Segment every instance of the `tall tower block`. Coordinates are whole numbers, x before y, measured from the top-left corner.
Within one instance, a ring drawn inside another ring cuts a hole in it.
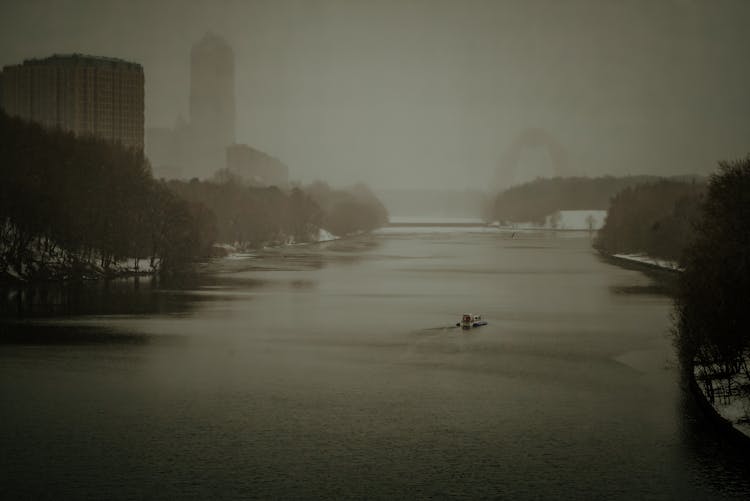
[[[232,49],[222,37],[207,33],[191,50],[190,115],[190,124],[197,156],[194,160],[201,163],[200,170],[206,173],[212,172],[224,166],[225,148],[235,142],[235,106],[234,55]]]

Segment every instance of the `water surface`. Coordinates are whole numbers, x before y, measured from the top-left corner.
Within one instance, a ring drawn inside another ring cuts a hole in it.
[[[150,498],[325,497],[466,497],[624,499],[750,499],[750,473],[742,452],[734,449],[704,420],[681,383],[670,335],[670,303],[660,286],[638,271],[618,268],[600,260],[591,250],[588,237],[438,231],[425,233],[389,233],[309,246],[289,247],[209,263],[188,283],[155,285],[144,280],[61,289],[3,290],[0,356],[0,497]],[[490,325],[467,332],[454,327],[462,312],[482,313]]]

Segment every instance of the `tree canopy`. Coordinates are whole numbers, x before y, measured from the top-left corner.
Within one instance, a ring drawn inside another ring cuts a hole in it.
[[[604,210],[608,208],[611,197],[627,187],[646,182],[655,181],[659,178],[651,176],[639,176],[617,177],[608,176],[596,178],[581,177],[553,178],[542,178],[510,188],[498,194],[495,200],[492,216],[495,220],[506,222],[532,222],[543,223],[546,217],[560,210]]]
[[[691,361],[720,372],[727,377],[743,372],[749,377],[747,363],[750,347],[750,239],[750,156],[740,160],[720,163],[719,171],[711,177],[702,207],[701,217],[695,229],[695,238],[685,251],[679,289],[676,299],[676,317],[680,346]]]
[[[129,258],[138,260],[148,258],[153,265],[160,263],[162,270],[175,269],[206,253],[212,242],[214,221],[204,208],[179,199],[164,184],[153,180],[149,163],[140,151],[92,137],[75,137],[72,133],[49,129],[0,113],[0,257],[0,275],[14,275],[29,279],[68,278],[111,273],[119,262]]]
[[[599,231],[594,246],[604,254],[628,253],[645,253],[653,257],[678,261],[693,235],[693,227],[699,215],[701,197],[705,188],[702,182],[694,181],[688,182],[663,179],[658,181],[645,183],[627,187],[615,195],[611,201],[605,224]]]

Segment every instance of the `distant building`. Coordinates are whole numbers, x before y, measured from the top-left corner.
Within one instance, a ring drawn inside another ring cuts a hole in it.
[[[18,65],[4,66],[2,73],[0,95],[0,105],[9,115],[36,122],[48,127],[58,127],[80,136],[91,135],[143,150],[144,146],[144,75],[142,65],[114,58],[70,54],[72,55],[55,55],[42,59],[29,59]]]
[[[185,169],[191,165],[191,133],[189,125],[184,119],[179,118],[173,128],[165,127],[150,127],[146,129],[145,152],[152,166],[154,175],[158,178],[177,179],[190,177],[190,173]]]
[[[160,178],[173,179],[182,177],[182,172],[180,159],[182,158],[182,143],[181,136],[176,129],[161,127],[152,127],[146,129],[146,133],[145,148],[147,156],[152,166],[153,173],[155,177]]]
[[[207,173],[220,169],[224,162],[225,149],[235,142],[235,100],[234,77],[234,55],[232,49],[223,38],[212,34],[208,34],[191,48],[190,108],[190,126],[194,151],[192,156],[199,169]]]
[[[225,149],[235,143],[235,117],[234,56],[232,49],[223,38],[212,34],[207,34],[191,48],[189,111],[188,121],[179,120],[174,128],[149,128],[146,132],[146,153],[152,164],[155,174],[170,177],[189,178],[194,177],[207,178],[225,166]]]
[[[282,188],[286,187],[288,180],[288,167],[275,158],[270,156],[263,152],[244,144],[234,144],[226,149],[226,166],[229,171],[239,176],[247,181],[251,184],[259,186],[276,186]]]
[[[173,128],[153,127],[146,130],[146,153],[157,177],[188,179],[194,177],[207,179],[225,167],[253,185],[286,187],[288,183],[288,168],[277,159],[245,144],[235,144],[235,113],[234,54],[232,49],[223,38],[212,34],[207,34],[191,48],[189,118],[187,122],[180,119]]]

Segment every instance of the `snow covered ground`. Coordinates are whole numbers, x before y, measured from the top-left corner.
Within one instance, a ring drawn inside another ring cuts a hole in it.
[[[225,259],[238,260],[256,257],[256,253],[249,250],[244,250],[239,246],[226,243],[217,243],[212,246],[222,249],[227,254],[222,257]],[[274,247],[296,245],[303,245],[313,243],[319,243],[331,241],[339,239],[339,237],[320,227],[317,237],[309,242],[305,242],[297,243],[291,238],[284,243],[277,245],[269,245],[270,248]]]
[[[615,254],[611,257],[647,264],[658,267],[675,271],[682,271],[677,262],[673,261],[654,258],[644,254]]]
[[[159,268],[160,260],[156,259],[152,268],[150,258],[142,258],[137,260],[133,258],[127,258],[112,262],[106,270],[102,267],[98,258],[86,263],[72,263],[66,260],[61,251],[51,256],[47,255],[44,260],[37,253],[32,264],[21,272],[12,266],[8,266],[1,275],[22,282],[35,280],[40,276],[53,280],[84,279],[88,280],[116,276],[151,275]]]
[[[694,377],[703,395],[721,417],[725,419],[737,430],[750,437],[750,399],[729,391],[726,379],[722,378],[711,378],[705,375],[706,371],[697,365],[694,369]],[[643,254],[615,254],[613,257],[636,262],[643,263],[662,268],[677,271],[683,271],[676,262],[672,261],[653,258]],[[736,375],[732,381],[732,387],[737,388],[750,383],[744,375]],[[712,399],[709,394],[714,395]]]
[[[317,242],[324,242],[328,241],[337,240],[339,237],[336,236],[326,230],[320,227]]]
[[[694,375],[701,391],[708,402],[712,405],[719,415],[731,423],[733,427],[750,438],[750,399],[727,391],[727,384],[725,378],[716,378],[710,379],[703,375],[699,366],[694,367]],[[738,388],[739,386],[748,384],[747,378],[743,375],[737,375],[733,380],[733,387]],[[709,393],[714,394],[714,400],[712,403]],[[729,393],[729,397],[723,397]]]
[[[126,271],[134,271],[138,273],[152,273],[154,269],[158,269],[159,265],[159,261],[158,258],[155,262],[155,268],[151,267],[150,259],[148,258],[138,260],[137,264],[135,258],[129,258],[123,261],[119,261],[116,265],[116,268]]]

